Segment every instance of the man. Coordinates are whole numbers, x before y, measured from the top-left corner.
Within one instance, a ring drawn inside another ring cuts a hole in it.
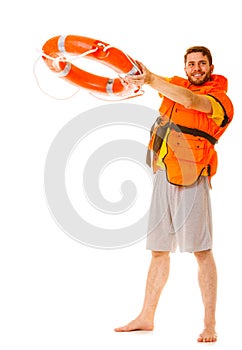
[[[162,98],[162,103],[160,109],[160,116],[152,128],[149,150],[153,156],[153,168],[156,173],[150,211],[147,241],[147,249],[152,250],[152,257],[147,279],[146,289],[143,307],[138,317],[123,327],[115,328],[116,332],[126,332],[138,330],[152,331],[154,327],[154,317],[160,295],[168,279],[170,263],[170,252],[174,252],[178,246],[181,252],[193,252],[198,262],[198,275],[204,309],[204,329],[198,338],[198,342],[215,342],[217,338],[215,327],[216,322],[215,317],[217,289],[217,276],[216,267],[212,251],[212,229],[210,199],[209,195],[211,177],[216,173],[217,165],[217,156],[214,145],[226,129],[233,116],[233,105],[226,94],[227,88],[227,79],[222,76],[212,74],[214,68],[210,51],[204,46],[196,46],[188,49],[184,57],[186,79],[175,77],[168,79],[150,72],[141,62],[142,74],[135,76],[127,76],[125,79],[128,84],[134,84],[138,86],[149,84],[153,89],[157,90]]]

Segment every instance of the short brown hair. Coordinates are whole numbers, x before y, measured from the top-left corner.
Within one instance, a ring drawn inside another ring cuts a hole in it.
[[[191,47],[187,49],[185,55],[184,54],[184,59],[185,65],[187,60],[187,55],[194,52],[200,52],[205,56],[207,56],[209,63],[210,67],[212,64],[212,57],[211,53],[209,49],[203,46],[195,46]]]

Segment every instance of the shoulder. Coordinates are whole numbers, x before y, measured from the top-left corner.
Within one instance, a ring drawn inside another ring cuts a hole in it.
[[[213,87],[221,91],[227,92],[228,88],[228,81],[226,77],[222,75],[211,75],[211,82],[210,82]]]
[[[227,95],[228,86],[228,82],[227,78],[221,75],[212,75],[211,80],[212,87],[210,91],[207,92],[207,95],[209,95],[218,102],[220,103],[220,104],[223,108],[229,120],[231,120],[233,116],[234,112],[233,105],[230,99]]]
[[[170,78],[170,82],[176,85],[178,85],[184,87],[188,87],[190,85],[190,81],[189,83],[188,79],[183,78],[178,76],[173,76],[175,77]]]

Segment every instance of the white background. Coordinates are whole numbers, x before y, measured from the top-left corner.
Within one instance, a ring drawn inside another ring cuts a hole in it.
[[[229,94],[235,106],[235,118],[217,148],[220,162],[218,173],[213,181],[212,199],[214,216],[215,246],[214,252],[218,266],[219,280],[218,309],[217,313],[219,342],[213,346],[217,349],[237,348],[240,343],[241,291],[241,162],[240,158],[242,121],[241,82],[241,29],[240,2],[236,0],[226,1],[153,1],[78,1],[24,1],[6,1],[1,10],[1,181],[0,306],[0,348],[4,350],[14,349],[37,350],[86,349],[144,349],[153,347],[167,349],[193,349],[197,348],[196,337],[202,329],[202,308],[197,281],[197,267],[193,256],[188,254],[172,255],[170,278],[158,307],[156,317],[156,330],[152,333],[116,334],[113,328],[124,324],[137,315],[142,304],[147,271],[151,254],[146,251],[144,241],[125,249],[108,251],[89,248],[73,240],[60,230],[52,218],[46,204],[43,181],[45,159],[51,143],[58,131],[70,120],[82,112],[105,103],[81,91],[72,98],[61,101],[55,100],[44,94],[37,86],[33,71],[34,64],[45,41],[56,35],[74,34],[96,38],[118,47],[142,62],[157,73],[166,76],[183,75],[183,56],[187,47],[194,45],[204,45],[210,48],[213,54],[216,73],[229,77]],[[147,87],[144,96],[130,101],[157,109],[159,105],[158,95]]]

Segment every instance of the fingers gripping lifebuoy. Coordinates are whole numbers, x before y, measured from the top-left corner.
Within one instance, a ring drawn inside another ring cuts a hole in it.
[[[59,77],[63,78],[74,84],[93,92],[110,95],[127,96],[137,92],[141,89],[139,87],[129,86],[123,82],[120,77],[113,79],[93,74],[79,68],[69,61],[64,55],[71,55],[82,56],[99,62],[114,70],[117,74],[134,75],[142,73],[137,63],[137,62],[120,50],[104,42],[86,37],[71,35],[66,36],[57,36],[50,39],[43,45],[43,58],[48,67],[53,71],[57,73]]]

